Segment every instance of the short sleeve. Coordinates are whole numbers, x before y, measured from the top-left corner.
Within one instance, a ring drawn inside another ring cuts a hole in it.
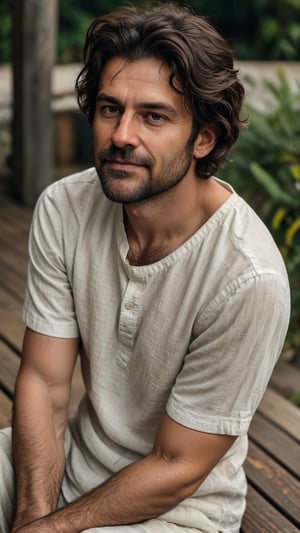
[[[172,390],[167,407],[168,415],[182,425],[204,432],[234,435],[246,434],[254,413],[266,388],[275,364],[281,352],[288,325],[290,309],[289,288],[286,280],[277,273],[254,275],[235,281],[214,299],[199,319],[197,336],[192,341],[181,371]]]
[[[35,208],[29,236],[29,260],[27,280],[27,285],[23,310],[23,318],[26,325],[35,331],[52,336],[71,338],[78,337],[78,328],[76,318],[71,284],[67,271],[64,251],[65,247],[63,225],[60,213],[62,208],[69,209],[68,205],[57,207],[57,199],[53,193],[54,187],[49,187],[41,196]]]

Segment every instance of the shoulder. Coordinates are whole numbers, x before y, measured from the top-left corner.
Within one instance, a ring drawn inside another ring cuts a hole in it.
[[[231,212],[229,212],[224,226],[227,233],[230,251],[235,253],[236,262],[240,260],[248,262],[249,268],[255,276],[263,276],[269,274],[282,276],[286,279],[286,270],[283,258],[275,241],[272,235],[267,227],[250,205],[246,201],[236,194]]]
[[[58,204],[66,202],[70,204],[75,204],[80,201],[83,202],[87,196],[93,196],[95,193],[97,197],[101,198],[102,192],[99,180],[95,168],[90,168],[81,172],[75,173],[59,180],[53,183],[44,190],[39,199],[39,203],[54,202]]]
[[[108,213],[113,213],[114,209],[114,204],[105,197],[95,168],[89,168],[89,169],[70,175],[55,182],[46,188],[41,195],[37,202],[34,214],[33,221],[37,219],[41,220],[45,219],[45,224],[48,220],[52,226],[54,219],[56,226],[63,226],[68,232],[85,225],[89,223],[92,217],[105,218]]]
[[[195,275],[201,285],[201,297],[204,297],[205,305],[205,310],[216,309],[223,304],[228,308],[229,301],[233,298],[247,301],[250,294],[255,295],[258,300],[267,293],[271,299],[277,300],[279,296],[289,302],[289,283],[285,265],[279,249],[267,227],[250,206],[237,194],[233,191],[231,196],[207,223],[203,229],[202,234],[201,246],[195,249]]]
[[[236,277],[240,267],[240,273],[244,274],[247,269],[251,270],[252,274],[264,274],[270,272],[286,275],[284,263],[277,245],[269,230],[251,206],[240,196],[235,192],[231,185],[218,178],[213,177],[217,183],[232,193],[231,195],[217,211],[208,223],[206,239],[212,249],[212,255],[216,260],[221,262],[225,261],[228,268],[228,274],[232,271]]]

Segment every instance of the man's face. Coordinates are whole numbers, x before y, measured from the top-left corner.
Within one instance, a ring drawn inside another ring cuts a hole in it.
[[[96,109],[93,125],[95,164],[105,194],[113,201],[125,203],[141,202],[171,189],[189,174],[194,172],[194,145],[190,141],[192,126],[192,115],[185,109],[183,96],[175,91],[169,84],[169,69],[156,59],[148,59],[128,62],[121,58],[114,58],[108,62],[102,74],[99,84]]]

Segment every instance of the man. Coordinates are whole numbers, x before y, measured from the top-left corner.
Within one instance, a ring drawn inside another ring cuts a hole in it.
[[[224,162],[243,124],[239,116],[244,95],[226,42],[202,19],[186,10],[167,4],[143,10],[134,7],[97,19],[89,29],[85,49],[85,64],[77,82],[79,102],[93,126],[96,168],[69,177],[50,186],[39,199],[33,219],[30,240],[30,261],[24,315],[26,327],[21,367],[16,384],[12,437],[16,487],[14,492],[10,450],[10,432],[1,432],[1,466],[4,478],[1,491],[2,532],[36,533],[74,533],[85,531],[117,533],[238,532],[245,505],[246,485],[242,467],[247,451],[247,429],[282,348],[289,316],[289,289],[284,265],[270,234],[248,205],[225,183],[213,177]],[[79,349],[86,392],[74,420],[67,425],[71,378]]]

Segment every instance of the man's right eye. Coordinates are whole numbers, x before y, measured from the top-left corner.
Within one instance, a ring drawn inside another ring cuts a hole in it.
[[[119,109],[117,106],[111,105],[102,105],[100,108],[100,114],[103,116],[108,117],[112,117],[118,114],[119,113]]]

